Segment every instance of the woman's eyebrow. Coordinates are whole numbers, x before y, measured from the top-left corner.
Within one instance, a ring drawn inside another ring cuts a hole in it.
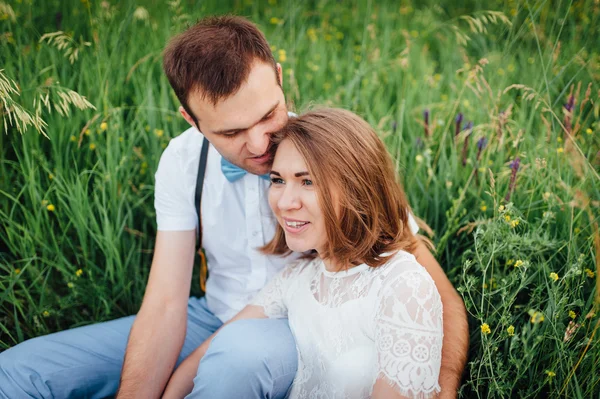
[[[308,171],[304,171],[302,172],[298,172],[293,175],[296,177],[300,177],[309,175],[309,173]],[[279,176],[281,176],[282,175],[278,172],[273,170],[269,173],[271,174]]]

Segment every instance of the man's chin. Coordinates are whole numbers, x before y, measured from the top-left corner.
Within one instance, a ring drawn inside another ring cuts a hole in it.
[[[250,166],[247,162],[244,169],[249,173],[257,175],[264,175],[270,172],[271,168],[271,164],[251,165]]]

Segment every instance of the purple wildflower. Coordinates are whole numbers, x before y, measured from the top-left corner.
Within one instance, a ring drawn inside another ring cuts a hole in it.
[[[564,119],[563,123],[566,130],[564,139],[565,138],[566,140],[567,136],[571,133],[572,128],[571,123],[572,117],[572,113],[574,108],[575,100],[574,95],[571,94],[568,101],[564,106],[567,112],[564,118]]]
[[[468,143],[472,132],[473,122],[469,121],[464,129],[468,132],[465,136],[463,148],[462,153],[462,165],[466,167],[467,157]]]
[[[455,136],[458,135],[461,130],[461,127],[463,119],[463,115],[462,113],[458,113],[455,120],[456,127],[455,128]]]
[[[429,126],[429,110],[427,109],[425,109],[424,114],[424,119],[425,133],[425,137],[429,137],[430,133]]]
[[[575,101],[574,97],[575,96],[571,94],[567,103],[565,106],[564,106],[567,111],[570,112],[573,110]]]
[[[516,176],[518,171],[520,167],[520,157],[516,157],[509,165],[512,171],[509,186],[509,190],[505,198],[506,202],[509,202],[511,195],[515,188],[516,182]]]
[[[481,153],[486,146],[488,141],[487,138],[483,137],[478,140],[477,145],[478,151],[476,159],[479,161]]]

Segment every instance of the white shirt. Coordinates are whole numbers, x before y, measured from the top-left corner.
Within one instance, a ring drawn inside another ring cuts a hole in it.
[[[201,203],[203,238],[202,244],[206,254],[209,272],[206,288],[206,296],[208,309],[225,323],[248,303],[271,278],[296,256],[283,257],[262,255],[257,249],[273,239],[277,222],[268,204],[267,198],[269,182],[250,173],[232,183],[227,180],[221,170],[221,155],[210,145]],[[155,205],[158,231],[183,231],[197,229],[198,217],[194,204],[195,188],[203,136],[197,129],[192,127],[172,140],[162,154],[155,177]],[[418,227],[411,215],[409,220],[412,231],[417,233]]]
[[[438,381],[440,369],[443,332],[441,299],[432,278],[410,253],[399,251],[385,264],[374,269],[364,264],[337,273],[327,271],[322,260],[300,260],[292,263],[267,284],[252,303],[263,308],[266,315],[273,318],[288,318],[298,349],[298,369],[289,398],[363,399],[370,398],[377,379],[381,378],[399,393],[407,397],[430,398],[440,391]]]

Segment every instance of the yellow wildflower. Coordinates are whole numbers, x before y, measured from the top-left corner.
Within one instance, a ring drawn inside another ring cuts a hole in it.
[[[274,25],[276,25],[280,23],[280,20],[278,18],[274,17],[273,16],[270,20],[270,23]]]
[[[145,126],[145,131],[148,132],[150,131],[150,126],[148,125]]]
[[[556,282],[559,278],[558,274],[554,272],[551,272],[549,275],[549,276],[552,280]]]
[[[70,289],[74,288],[74,284],[72,282],[68,282],[67,284],[68,288],[72,288]]]
[[[505,215],[504,217],[505,221],[509,222],[511,220],[511,216],[509,215]]]
[[[91,130],[90,129],[86,129],[84,133],[87,137],[88,136],[91,134]]]
[[[343,32],[338,32],[340,31],[336,32],[336,37],[339,41],[340,40],[344,38],[344,36]]]
[[[557,142],[561,143],[563,141],[562,137],[558,136],[557,138]]]
[[[565,150],[561,147],[560,147],[556,149],[557,153],[563,153],[564,151]]]
[[[512,228],[514,228],[519,225],[519,220],[513,220],[512,222],[511,220],[511,224],[510,222]]]
[[[44,317],[49,317],[50,315],[50,313],[46,310],[44,310],[42,314]]]
[[[547,374],[549,378],[552,378],[556,376],[555,372],[551,371],[546,371],[546,375]]]
[[[574,311],[570,310],[568,313],[570,318],[573,319],[577,318],[576,317],[576,313]]]
[[[453,182],[451,181],[446,181],[446,186],[447,188],[451,188],[453,184]]]
[[[331,41],[333,37],[331,34],[325,34],[324,38],[326,42],[327,41]]]
[[[278,52],[278,60],[281,62],[286,62],[287,58],[287,55],[286,50],[282,49],[281,48]]]
[[[509,336],[514,336],[515,327],[512,325],[511,325],[507,328],[507,332]]]
[[[509,266],[510,266],[514,264],[514,259],[509,259],[506,261],[506,265]]]
[[[481,332],[486,335],[490,334],[491,332],[491,330],[488,324],[487,323],[483,323],[480,328],[481,328]]]
[[[77,277],[80,277],[83,273],[82,269],[78,269],[75,273]]]
[[[544,200],[548,200],[550,198],[551,194],[550,192],[545,192],[543,195]]]
[[[498,212],[501,212],[505,210],[505,206],[504,205],[500,205],[498,210],[500,211]]]
[[[590,278],[594,278],[595,276],[595,272],[588,268],[587,268],[584,270],[588,277]]]
[[[515,70],[515,66],[513,64],[509,64],[507,67],[507,69],[509,72],[513,72]]]
[[[577,228],[574,228],[574,233],[576,234],[580,233],[581,229],[579,227],[575,227]]]
[[[50,180],[54,179],[55,175],[54,177],[54,174],[50,173],[49,174],[48,176]]]
[[[119,137],[118,141],[121,143],[125,142],[124,141],[124,137],[120,136],[122,137]]]
[[[20,268],[16,268],[14,271],[15,274],[19,274],[21,273],[21,269]]]
[[[156,136],[160,138],[161,137],[164,135],[164,130],[160,129],[155,129],[154,132]]]
[[[487,210],[487,206],[486,205],[482,205],[480,208],[481,211],[485,212]]]
[[[423,157],[423,156],[419,154],[420,155],[417,155],[415,159],[417,163],[422,163],[424,158]]]
[[[48,204],[50,205],[47,205],[46,209],[51,212],[54,212],[56,208],[55,207],[53,204]]]
[[[108,127],[108,124],[106,122],[102,122],[100,125],[100,131],[106,131]]]
[[[439,82],[440,81],[442,77],[441,74],[437,73],[439,74],[436,74],[433,76],[434,80]]]
[[[514,267],[517,268],[523,265],[525,263],[521,260],[517,260],[514,264]]]
[[[70,137],[70,141],[73,142],[75,142],[77,140],[76,136],[72,135]]]
[[[591,135],[593,131],[592,130],[591,128],[587,128],[586,131],[587,134],[590,135]]]
[[[533,324],[537,324],[543,322],[545,319],[544,314],[540,312],[535,311],[531,313],[531,315],[530,322]]]
[[[90,143],[89,148],[89,149],[93,151],[94,150],[96,149],[96,144],[94,143]]]

